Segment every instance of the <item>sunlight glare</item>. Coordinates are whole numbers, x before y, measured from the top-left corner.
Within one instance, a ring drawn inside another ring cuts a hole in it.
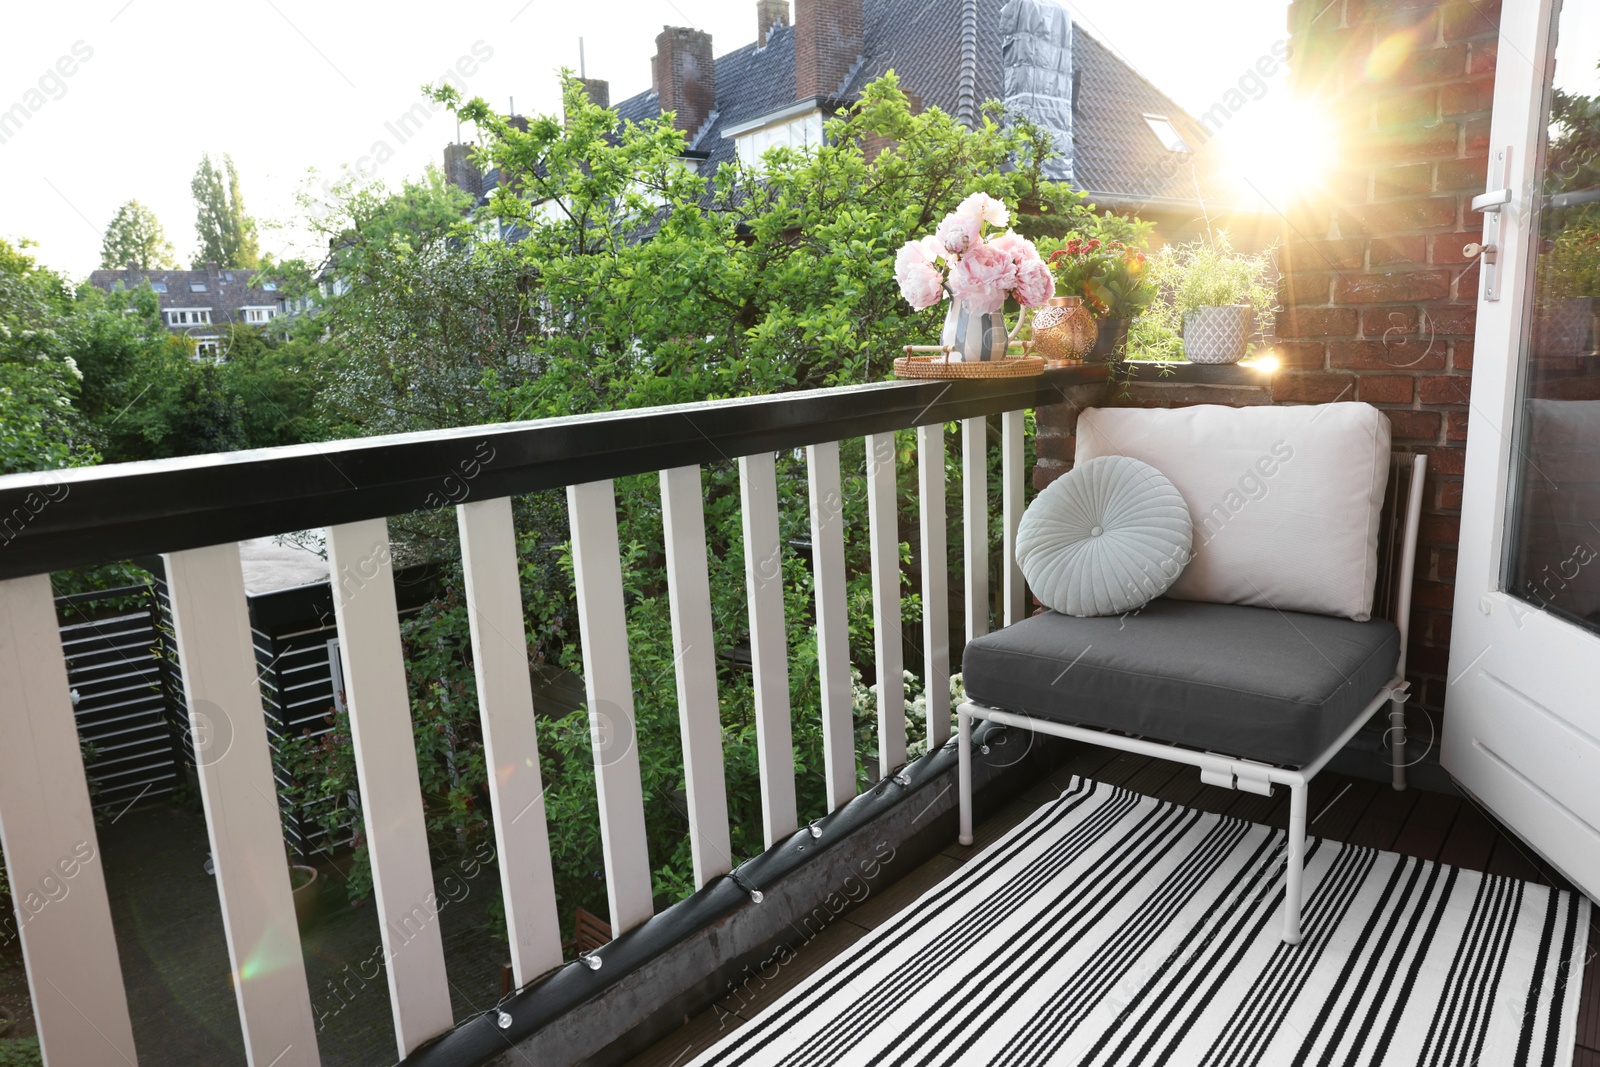
[[[1266,100],[1234,127],[1227,130],[1229,167],[1254,189],[1272,210],[1283,211],[1292,200],[1321,186],[1338,161],[1337,136],[1332,122],[1321,109],[1302,101]]]

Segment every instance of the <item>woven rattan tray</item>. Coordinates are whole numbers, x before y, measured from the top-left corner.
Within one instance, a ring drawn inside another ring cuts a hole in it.
[[[1019,342],[1023,355],[999,360],[967,362],[949,360],[950,348],[938,346],[905,346],[906,355],[894,362],[894,375],[899,378],[931,378],[935,379],[1012,377],[1039,375],[1045,370],[1045,360],[1029,354],[1030,344]]]

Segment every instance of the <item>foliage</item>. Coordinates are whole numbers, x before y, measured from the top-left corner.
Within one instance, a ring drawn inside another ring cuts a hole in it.
[[[1226,232],[1188,244],[1167,246],[1149,260],[1149,273],[1156,295],[1146,312],[1133,321],[1129,337],[1129,358],[1180,361],[1183,357],[1181,334],[1184,318],[1202,307],[1250,304],[1257,324],[1254,344],[1260,344],[1278,306],[1276,257],[1272,248],[1256,253],[1235,253]]]
[[[176,269],[178,265],[175,252],[154,212],[136,199],[130,199],[119,207],[103,238],[100,266],[105,269],[122,269],[131,263],[144,270]]]
[[[1062,296],[1079,295],[1098,317],[1130,318],[1144,310],[1155,295],[1145,253],[1138,248],[1121,241],[1090,238],[1086,240],[1074,239],[1049,257]]]
[[[1546,193],[1552,195],[1600,187],[1600,96],[1588,96],[1557,88],[1552,93],[1550,118],[1551,134],[1546,154]],[[1553,213],[1564,214],[1559,208]]]
[[[88,287],[80,292],[75,312],[80,326],[79,358],[84,378],[79,409],[88,424],[88,432],[108,461],[128,461],[296,443],[322,436],[314,419],[314,397],[319,388],[323,357],[314,338],[283,339],[256,326],[232,325],[222,329],[218,361],[194,359],[188,339],[172,334],[161,322],[157,297],[146,285],[134,290],[107,293]]]
[[[0,474],[60,468],[95,462],[97,458],[84,433],[84,427],[74,407],[82,377],[74,355],[79,335],[78,323],[74,320],[71,290],[63,278],[36,263],[26,252],[26,243],[19,247],[0,240]]]
[[[437,165],[429,164],[420,181],[404,180],[399,190],[391,194],[382,181],[360,186],[352,177],[316,195],[316,173],[312,171],[296,200],[315,232],[328,240],[329,256],[321,268],[351,285],[361,282],[373,255],[393,247],[417,247],[419,242],[452,232],[474,205],[472,196],[450,182]]]
[[[1546,241],[1538,259],[1538,276],[1539,296],[1543,300],[1600,296],[1600,225],[1573,222]]]
[[[1022,222],[1094,226],[1080,194],[1037,178],[1048,145],[1035,130],[989,120],[971,132],[935,109],[913,117],[892,77],[870,87],[859,107],[831,122],[824,147],[769,152],[762,173],[730,165],[709,180],[682,165],[683,136],[667,122],[622,123],[568,80],[564,118],[533,119],[524,131],[444,88],[438,95],[486,134],[479,165],[498,169],[503,181],[490,210],[519,240],[484,243],[423,187],[405,201],[353,191],[321,215],[335,244],[329,266],[350,284],[318,317],[340,350],[320,411],[334,432],[378,433],[613,410],[871,380],[885,375],[896,346],[938,333],[937,313],[912,313],[898,297],[891,270],[894,250],[976,191],[1036,207]],[[419,759],[435,853],[490,832],[470,644],[451,512],[399,516],[393,524],[397,555],[442,562],[441,596],[403,627]],[[615,480],[640,764],[655,892],[663,902],[692,891],[658,481],[652,476]],[[741,660],[748,630],[739,476],[732,462],[703,467],[703,501],[734,861],[764,849],[752,680]],[[559,715],[541,705],[538,726],[546,812],[564,921],[576,906],[606,910],[588,712]],[[530,661],[544,670],[583,672],[564,496],[543,492],[514,500]],[[826,812],[810,566],[800,552],[787,549],[775,564],[784,589],[798,804],[803,820]],[[841,442],[851,644],[868,661],[872,644],[864,448],[858,440]],[[337,831],[350,823],[348,725],[334,715],[325,734],[292,742],[303,799]],[[804,459],[788,452],[777,457],[781,545],[809,537]],[[856,709],[861,783],[877,779],[875,708],[866,702]],[[914,434],[897,439],[903,507],[914,507]],[[902,626],[915,634],[920,602],[909,593]],[[411,222],[393,227],[379,220],[409,211]],[[947,474],[958,487],[961,469],[952,455]],[[921,739],[920,718],[907,732],[913,746]],[[870,159],[867,144],[892,142]]]
[[[43,1061],[38,1037],[28,1038],[0,1039],[0,1067],[41,1067]]]
[[[240,181],[231,156],[224,155],[221,166],[214,164],[208,152],[202,158],[190,186],[197,208],[196,229],[199,247],[193,266],[198,270],[211,261],[223,268],[256,269],[260,259],[256,224],[244,207]]]

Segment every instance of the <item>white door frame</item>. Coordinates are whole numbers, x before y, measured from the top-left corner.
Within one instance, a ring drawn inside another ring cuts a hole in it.
[[[1525,324],[1529,322],[1531,226],[1541,185],[1543,98],[1556,0],[1505,0],[1501,18],[1487,192],[1511,191],[1499,214],[1485,213],[1483,244],[1497,244],[1498,291],[1491,300],[1480,286],[1453,623],[1440,759],[1455,779],[1537,852],[1591,896],[1600,896],[1600,701],[1600,637],[1502,590],[1505,537],[1514,486],[1519,376]]]

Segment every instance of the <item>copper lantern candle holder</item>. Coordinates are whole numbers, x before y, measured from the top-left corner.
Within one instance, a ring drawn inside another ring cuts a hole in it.
[[[1083,307],[1081,297],[1060,296],[1051,298],[1047,306],[1036,311],[1032,321],[1032,338],[1034,354],[1043,357],[1049,365],[1080,364],[1095,345],[1098,334],[1098,323],[1087,308]]]

